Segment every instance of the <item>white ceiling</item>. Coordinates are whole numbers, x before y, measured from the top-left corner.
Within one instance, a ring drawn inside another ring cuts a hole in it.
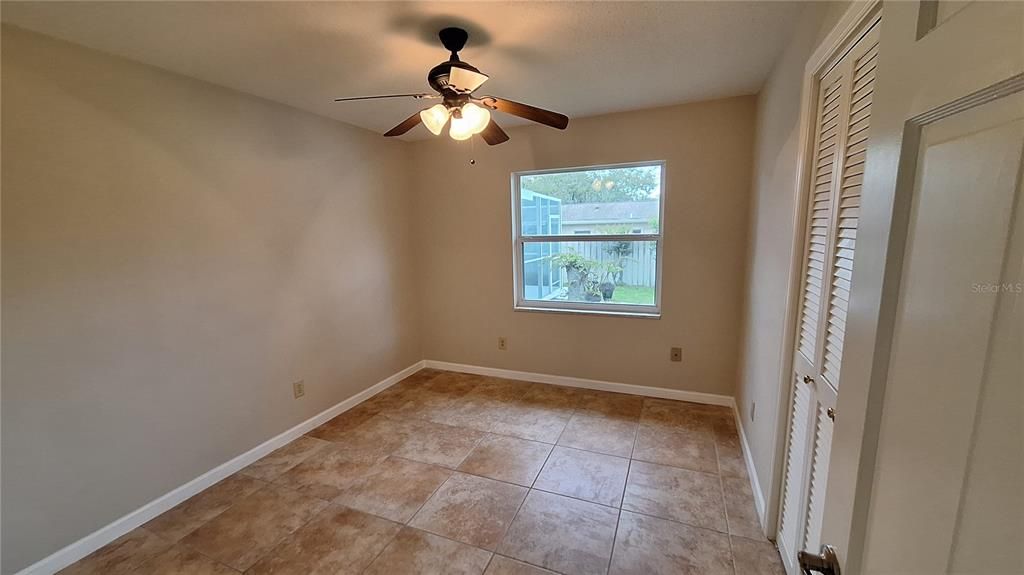
[[[467,28],[472,35],[460,56],[492,77],[480,91],[558,111],[576,117],[758,92],[800,11],[799,2],[489,2],[468,3],[340,2],[2,2],[2,21],[235,89],[383,133],[423,105],[413,99],[342,103],[331,102],[334,97],[428,91],[426,71],[449,56],[436,39],[436,30],[452,24]],[[512,126],[525,122],[499,113],[501,125]],[[421,126],[405,137],[413,139],[425,138],[428,134]]]

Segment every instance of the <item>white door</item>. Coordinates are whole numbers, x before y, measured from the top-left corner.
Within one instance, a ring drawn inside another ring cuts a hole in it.
[[[803,270],[793,364],[791,405],[781,513],[777,541],[789,574],[798,573],[797,552],[806,549],[818,550],[820,543],[835,409],[838,394],[859,216],[861,190],[870,126],[875,74],[878,61],[878,13],[867,17],[816,78],[816,111],[807,198],[806,233]]]
[[[895,2],[885,4],[873,114],[842,367],[843,392],[838,398],[821,539],[837,546],[844,574],[943,574],[1016,575],[1024,573],[1024,281],[1024,199],[1021,188],[1024,159],[1024,2]]]

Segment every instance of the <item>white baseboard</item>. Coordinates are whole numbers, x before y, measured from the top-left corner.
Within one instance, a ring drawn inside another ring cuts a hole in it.
[[[286,444],[425,367],[425,361],[419,361],[278,435],[133,511],[92,533],[21,570],[15,575],[50,575],[81,559],[103,546],[138,527],[196,494],[240,470]]]
[[[732,396],[619,383],[580,378],[519,371],[462,364],[433,360],[425,360],[425,367],[481,375],[541,383],[638,395],[707,404],[735,407]]]
[[[750,480],[754,498],[755,506],[762,531],[768,539],[774,539],[774,533],[769,533],[766,521],[766,497],[760,485],[749,445],[741,417],[738,409],[734,404],[733,408],[741,441],[741,445],[747,470]]]

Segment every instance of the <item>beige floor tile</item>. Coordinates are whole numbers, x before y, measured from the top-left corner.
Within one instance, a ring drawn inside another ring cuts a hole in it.
[[[435,392],[423,387],[404,391],[399,399],[381,410],[382,414],[395,418],[429,419],[437,413],[441,413],[459,397],[447,393]]]
[[[436,393],[440,393],[455,397],[461,397],[469,393],[479,386],[484,380],[483,376],[472,374],[453,372],[439,372],[437,376],[423,384],[423,388]]]
[[[629,458],[632,452],[637,429],[636,421],[590,416],[577,413],[571,419],[556,442],[560,445]]]
[[[520,396],[515,398],[515,402],[526,407],[544,410],[548,412],[569,415],[573,413],[580,400],[582,393],[579,389],[561,386],[538,384],[533,384]]]
[[[729,538],[724,534],[679,523],[623,511],[619,521],[613,557],[609,574],[616,575],[733,575]]]
[[[379,411],[365,402],[352,408],[306,434],[307,436],[327,441],[343,441],[349,432],[373,418]]]
[[[325,501],[301,495],[294,491],[271,484],[239,501],[222,514],[184,538],[182,542],[213,558],[234,568],[243,571],[251,566],[283,539],[306,523],[318,512],[328,505]]]
[[[352,459],[381,459],[396,450],[411,436],[416,433],[417,428],[422,422],[407,417],[391,418],[380,412],[336,439],[334,448]]]
[[[426,531],[489,550],[494,550],[527,493],[525,488],[489,479],[455,472],[423,506],[409,524]]]
[[[333,446],[316,453],[276,479],[274,483],[296,490],[305,495],[325,500],[332,500],[351,485],[362,478],[378,463],[383,460],[384,456],[375,457],[364,454],[355,454],[345,450],[340,446]]]
[[[734,477],[748,479],[748,474],[746,464],[742,451],[740,447],[727,444],[717,444],[716,447],[719,470],[719,473],[724,477]]]
[[[491,430],[493,422],[497,420],[506,408],[500,401],[479,395],[474,391],[463,397],[454,400],[443,408],[435,410],[426,416],[427,420],[441,424],[461,427],[486,432]]]
[[[677,430],[681,429],[704,432],[713,432],[713,424],[718,417],[717,412],[709,409],[717,406],[708,406],[687,402],[649,398],[645,398],[640,420],[641,425],[660,428],[668,430]]]
[[[178,544],[144,564],[132,573],[136,575],[238,575],[237,571],[203,555],[197,551],[182,544]]]
[[[235,502],[265,486],[265,482],[240,474],[236,474],[228,477],[153,519],[144,525],[146,529],[170,541],[177,541],[225,511]]]
[[[415,529],[406,526],[365,572],[365,574],[382,575],[406,574],[413,575],[478,575],[483,573],[491,557],[491,552]]]
[[[170,548],[171,543],[163,539],[143,528],[137,528],[106,545],[79,561],[60,571],[60,575],[120,575],[129,573],[136,568]]]
[[[484,575],[557,575],[554,572],[505,557],[496,554],[492,559]]]
[[[514,436],[549,443],[555,443],[571,417],[571,410],[549,409],[538,407],[519,405],[510,405],[496,412],[496,418],[491,421],[489,430],[495,433]]]
[[[671,430],[643,425],[639,428],[632,458],[638,460],[717,474],[718,472],[718,463],[714,440],[711,433],[687,429]]]
[[[728,530],[730,534],[757,540],[764,538],[757,514],[751,486],[748,480],[744,478],[723,477],[722,481],[728,521]]]
[[[254,463],[243,469],[240,473],[266,481],[272,481],[285,472],[294,467],[330,443],[326,441],[311,437],[303,436],[276,450]]]
[[[532,490],[498,548],[500,554],[569,575],[580,575],[605,572],[611,554],[618,511],[611,508],[558,495]]]
[[[248,575],[313,575],[356,574],[361,573],[401,530],[401,525],[375,516],[342,506],[333,505],[320,513],[311,521],[292,534],[248,571]]]
[[[732,537],[731,541],[736,575],[785,575],[785,571],[778,551],[772,543],[763,539],[755,541],[739,537]]]
[[[610,506],[616,507],[620,506],[629,466],[629,460],[622,458],[564,447],[556,446],[549,457],[535,483],[534,488]]]
[[[392,456],[370,469],[365,476],[344,490],[334,501],[340,504],[402,523],[408,522],[416,512],[449,477],[452,471],[440,467],[399,458]]]
[[[721,487],[718,476],[701,472],[636,461],[631,463],[622,509],[678,521],[691,525],[726,532],[727,528]]]
[[[482,397],[497,400],[504,402],[513,402],[517,401],[521,398],[533,387],[538,384],[522,381],[491,377],[484,377],[482,382],[474,389],[471,395],[477,397]]]
[[[577,408],[578,412],[591,416],[625,420],[636,422],[640,416],[644,398],[640,396],[600,391],[585,391],[582,395]]]
[[[409,434],[406,440],[393,454],[404,458],[454,469],[463,461],[485,434],[481,431],[439,424],[427,421],[419,423],[414,433]]]
[[[459,467],[459,471],[526,486],[532,485],[552,449],[552,445],[513,437],[489,434],[480,441]]]

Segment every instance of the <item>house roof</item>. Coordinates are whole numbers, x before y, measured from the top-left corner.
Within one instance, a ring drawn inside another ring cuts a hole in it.
[[[563,224],[581,223],[588,222],[596,223],[615,222],[645,222],[657,219],[659,215],[659,201],[635,201],[631,202],[561,204],[561,220]]]

